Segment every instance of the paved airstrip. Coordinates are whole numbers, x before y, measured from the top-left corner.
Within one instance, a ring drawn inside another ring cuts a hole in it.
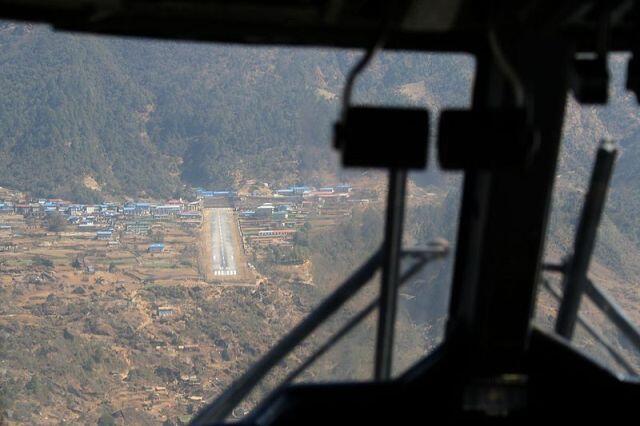
[[[214,276],[236,276],[238,272],[234,251],[234,241],[232,233],[232,228],[234,225],[233,210],[229,208],[217,208],[212,210],[210,223],[210,227],[212,246],[212,267]]]

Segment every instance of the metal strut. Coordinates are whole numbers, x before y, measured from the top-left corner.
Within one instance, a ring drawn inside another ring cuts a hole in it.
[[[241,376],[232,383],[214,402],[206,407],[191,421],[191,425],[203,425],[223,421],[231,412],[249,393],[262,379],[265,375],[306,338],[321,324],[334,313],[371,279],[378,269],[381,261],[382,249],[379,249],[349,278],[329,296],[300,323],[281,339],[260,359],[256,362]]]
[[[564,296],[559,309],[555,330],[561,336],[570,339],[573,333],[582,295],[585,291],[587,286],[587,273],[597,234],[598,227],[606,199],[607,190],[612,173],[617,151],[613,142],[604,140],[598,150],[596,160],[588,192],[586,196],[579,224],[577,228],[573,254],[569,262],[564,279]]]
[[[400,264],[405,193],[407,170],[392,168],[389,172],[389,180],[385,237],[383,245],[383,261],[379,308],[378,329],[377,334],[374,378],[378,381],[388,380],[391,374],[393,351],[393,342],[396,311],[398,283]]]

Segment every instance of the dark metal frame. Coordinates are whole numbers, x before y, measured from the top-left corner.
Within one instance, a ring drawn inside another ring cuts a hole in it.
[[[585,331],[597,341],[600,345],[604,347],[608,354],[631,376],[637,376],[637,372],[630,362],[611,345],[589,322],[583,315],[578,312],[576,314],[575,321],[583,327]],[[548,291],[551,296],[561,304],[564,298],[563,294],[552,286],[548,280],[543,280],[543,288]],[[627,327],[632,324],[624,321],[614,320],[612,321],[620,327]],[[588,281],[590,287],[595,288],[592,283]],[[634,338],[640,337],[637,333]],[[602,309],[602,307],[596,303],[596,305]],[[636,348],[640,350],[640,345]],[[612,318],[607,315],[610,319]]]
[[[565,268],[563,288],[564,296],[560,305],[555,329],[556,333],[568,339],[572,336],[580,304],[581,297],[587,287],[587,273],[595,243],[598,228],[604,207],[609,184],[613,171],[614,163],[618,153],[612,142],[604,141],[598,150],[588,193],[587,193],[576,234],[573,253]]]
[[[636,350],[640,351],[640,330],[633,322],[605,291],[597,287],[591,280],[587,280],[586,290],[586,294],[590,299],[624,334],[631,342],[635,346]]]
[[[586,278],[584,288],[584,293],[603,313],[612,323],[620,329],[636,350],[640,352],[640,330],[626,314],[622,308],[617,305],[611,297],[603,290],[593,283],[592,279]],[[567,268],[565,264],[544,264],[545,271],[564,274]],[[545,287],[553,292],[557,293],[545,279],[543,282]],[[580,316],[578,311],[576,314],[577,321],[580,322]],[[565,294],[558,297],[563,299],[567,297],[565,289]],[[580,293],[578,297],[583,296]]]
[[[563,274],[562,295],[551,286],[548,281],[544,280],[544,287],[560,302],[555,327],[555,333],[571,341],[576,323],[580,323],[591,336],[595,338],[630,375],[637,375],[635,369],[581,316],[579,311],[583,295],[586,294],[614,325],[618,327],[634,346],[640,352],[640,331],[611,298],[588,278],[587,274],[595,244],[598,229],[605,204],[607,192],[612,175],[617,154],[617,150],[613,142],[604,140],[598,149],[589,187],[586,195],[575,238],[572,255],[563,265],[544,264],[544,270]]]
[[[383,246],[385,257],[382,272],[379,309],[378,330],[376,345],[375,367],[374,378],[379,381],[390,379],[393,354],[393,346],[397,299],[397,290],[399,283],[402,237],[406,182],[407,174],[406,170],[389,170],[389,181],[385,235]]]
[[[569,49],[561,40],[535,39],[512,40],[510,54],[525,86],[532,132],[537,132],[539,141],[527,167],[490,171],[469,171],[465,175],[447,337],[459,347],[462,358],[467,354],[469,369],[476,372],[469,374],[489,374],[493,371],[517,371],[521,369],[523,357],[527,347],[545,236],[560,141],[568,82],[567,77]],[[473,109],[481,109],[513,104],[508,83],[486,51],[478,54]]]
[[[4,19],[25,20],[49,23],[62,30],[116,35],[254,44],[345,47],[352,48],[368,47],[376,37],[385,9],[379,6],[386,1],[347,0],[328,1],[285,1],[274,3],[255,0],[232,2],[225,0],[142,0],[115,2],[107,0],[0,0],[0,16]],[[502,10],[501,19],[515,21],[524,15],[528,18],[521,24],[539,28],[541,32],[554,32],[574,41],[577,50],[594,51],[599,41],[592,36],[600,0],[511,1],[503,2],[470,0],[451,4],[435,2],[426,5],[436,18],[443,11],[445,20],[450,8],[458,9],[445,31],[439,25],[393,30],[385,47],[393,49],[458,52],[474,52],[481,46],[486,29],[488,10],[498,4]],[[607,0],[612,14],[618,18],[612,24],[609,47],[613,50],[631,50],[635,34],[632,23],[634,19],[626,0]],[[403,14],[408,2],[399,1]]]
[[[531,374],[547,386],[538,395],[544,402],[566,410],[574,421],[578,412],[569,408],[602,403],[607,394],[593,401],[592,391],[581,392],[579,402],[571,407],[569,391],[581,391],[581,385],[595,378],[613,392],[603,411],[610,416],[612,407],[631,407],[626,401],[638,394],[638,388],[605,376],[559,344],[550,340],[542,342],[543,355],[536,354],[542,368],[531,367],[532,341],[541,341],[531,325],[553,187],[571,65],[576,51],[599,52],[637,49],[639,1],[607,0],[611,20],[605,28],[607,45],[602,47],[598,35],[602,29],[598,10],[605,0],[505,1],[467,2],[452,2],[460,6],[446,30],[407,31],[397,24],[389,33],[386,48],[473,53],[478,59],[472,111],[514,106],[513,78],[515,74],[523,84],[524,96],[527,124],[519,131],[533,142],[527,165],[497,170],[466,170],[459,223],[454,275],[444,349],[422,362],[404,378],[414,386],[429,379],[431,385],[402,394],[422,403],[426,392],[433,402],[446,390],[454,390],[439,399],[453,416],[462,410],[458,398],[468,384],[486,376],[493,379],[505,374]],[[379,24],[385,20],[376,1],[299,2],[291,1],[263,7],[259,2],[198,1],[128,1],[0,0],[0,17],[47,22],[66,30],[224,42],[349,47],[368,47],[379,37]],[[385,244],[359,270],[276,345],[194,420],[196,424],[222,420],[243,397],[285,356],[358,291],[382,267],[384,276],[380,302],[381,310],[376,361],[376,377],[382,380],[389,376],[400,249],[398,238],[402,214],[389,211]],[[638,346],[640,333],[602,291],[588,282],[579,286]],[[507,74],[487,44],[486,34],[505,32],[507,41],[505,56],[514,68]],[[310,363],[375,308],[369,305],[306,361]],[[381,392],[397,383],[373,383],[364,403],[394,394]],[[576,308],[565,304],[562,317],[575,316]],[[561,361],[545,362],[549,353],[563,357]],[[446,2],[433,2],[430,6],[447,8]],[[576,363],[585,371],[572,369]],[[389,193],[399,190],[393,184]],[[402,402],[394,401],[396,410]],[[329,390],[340,393],[337,386]],[[560,327],[568,335],[567,326]]]

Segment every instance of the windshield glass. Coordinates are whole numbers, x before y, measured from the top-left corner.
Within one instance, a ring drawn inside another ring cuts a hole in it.
[[[640,280],[640,238],[636,208],[638,197],[637,175],[638,171],[638,148],[637,139],[640,126],[637,116],[637,104],[634,95],[623,87],[629,55],[612,55],[609,59],[609,70],[611,75],[610,102],[606,107],[581,106],[572,97],[568,98],[561,156],[555,183],[553,206],[547,238],[545,257],[547,262],[557,264],[565,262],[572,253],[576,230],[599,144],[602,139],[610,139],[617,142],[618,154],[597,236],[595,248],[589,267],[588,275],[594,285],[606,293],[615,304],[621,308],[633,326],[640,327],[640,294],[638,284]],[[640,371],[640,354],[616,324],[585,295],[580,306],[579,317],[572,340],[575,345],[619,373],[637,375]],[[539,292],[536,313],[536,324],[547,330],[554,330],[559,303],[550,291],[543,286]],[[557,294],[562,294],[562,275],[546,271],[543,277]]]
[[[0,23],[0,322],[0,416],[11,423],[38,424],[78,423],[87,424],[185,422],[232,383],[379,248],[383,236],[387,178],[384,172],[364,169],[344,170],[331,144],[331,126],[336,119],[345,76],[362,52],[324,49],[259,48],[140,40],[55,33],[46,27],[4,22]],[[353,102],[429,107],[434,115],[442,107],[468,105],[474,65],[470,57],[395,53],[380,55],[357,82]],[[427,267],[402,287],[393,368],[398,375],[440,342],[445,321],[452,259]],[[460,182],[459,175],[439,173],[432,153],[429,172],[410,175],[404,233],[404,248],[420,248],[439,236],[454,243]],[[295,381],[370,380],[373,373],[375,311]],[[241,417],[342,326],[378,296],[378,274],[364,290],[281,363],[232,416]]]
[[[388,175],[381,170],[343,169],[332,145],[332,127],[338,116],[345,77],[362,53],[354,50],[273,48],[142,40],[58,33],[44,27],[0,21],[0,301],[0,424],[183,424],[233,383],[378,251],[384,235]],[[599,138],[609,136],[619,140],[621,151],[590,272],[593,279],[639,324],[637,281],[640,237],[638,230],[635,139],[639,126],[632,97],[622,90],[621,75],[627,58],[615,57],[610,61],[615,81],[612,107],[582,108],[570,99],[546,252],[547,261],[559,264],[571,251],[574,231]],[[431,113],[431,149],[428,170],[408,174],[402,248],[419,254],[435,240],[455,252],[462,174],[440,171],[433,150],[438,113],[444,108],[470,106],[475,64],[471,56],[397,52],[378,55],[356,82],[353,104],[427,107]],[[364,381],[373,377],[377,313],[374,308],[381,280],[379,272],[347,303],[275,366],[230,416],[238,420],[283,382]],[[396,377],[437,347],[444,335],[454,258],[452,254],[433,262],[403,281],[399,293],[392,371]],[[640,361],[623,335],[587,300],[580,313],[638,371]],[[618,371],[628,371],[579,324],[574,342]],[[553,329],[558,302],[546,291],[540,291],[535,320],[546,329]],[[400,270],[407,273],[415,259],[404,255]],[[329,349],[324,346],[336,333],[344,335]],[[559,288],[558,273],[544,275]]]

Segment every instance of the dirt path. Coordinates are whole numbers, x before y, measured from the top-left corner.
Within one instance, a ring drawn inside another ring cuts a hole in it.
[[[136,288],[131,294],[131,299],[140,313],[143,318],[143,320],[136,329],[136,332],[138,332],[152,323],[152,319],[149,313],[150,309],[147,302],[142,298],[138,295],[138,291]]]

